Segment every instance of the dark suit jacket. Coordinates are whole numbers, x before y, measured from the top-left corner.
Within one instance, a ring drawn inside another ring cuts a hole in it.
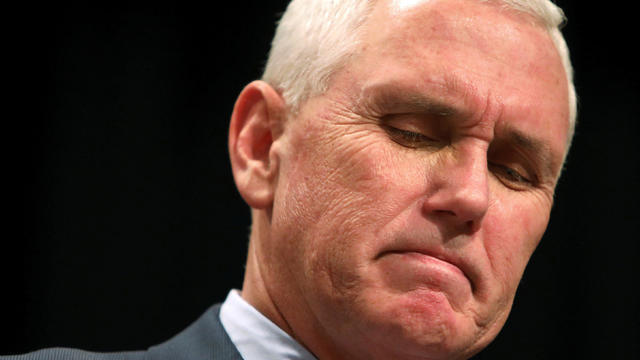
[[[243,360],[221,324],[219,316],[220,303],[208,309],[197,321],[175,337],[161,344],[152,347],[145,351],[141,351],[114,353],[93,353],[75,349],[59,348],[46,349],[22,355],[6,356],[0,356],[0,360],[188,360]]]

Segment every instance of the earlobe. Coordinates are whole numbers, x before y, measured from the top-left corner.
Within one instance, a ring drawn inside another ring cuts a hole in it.
[[[233,174],[236,185],[241,195],[250,207],[257,209],[265,209],[270,207],[273,201],[274,188],[278,170],[278,159],[271,154],[272,144],[282,133],[284,113],[284,101],[279,93],[268,84],[262,81],[254,81],[245,87],[239,96],[234,107],[229,132],[229,150]]]

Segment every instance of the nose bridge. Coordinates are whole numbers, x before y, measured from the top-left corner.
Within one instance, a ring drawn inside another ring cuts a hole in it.
[[[436,185],[436,190],[428,201],[431,210],[440,214],[446,214],[458,222],[473,225],[480,224],[487,210],[489,202],[489,192],[487,158],[487,150],[485,146],[465,146],[454,150],[439,164],[443,167],[436,170],[440,178]]]
[[[488,205],[488,169],[486,156],[486,152],[481,149],[478,149],[467,155],[461,153],[455,167],[460,173],[458,179],[460,181],[454,189],[455,200],[458,204],[458,216],[472,220],[476,220],[484,216]]]

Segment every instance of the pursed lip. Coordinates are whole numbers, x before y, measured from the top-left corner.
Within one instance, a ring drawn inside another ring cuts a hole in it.
[[[473,279],[477,279],[478,273],[470,262],[466,261],[460,256],[453,253],[442,250],[427,249],[422,247],[401,247],[397,248],[394,248],[382,251],[376,258],[381,258],[387,255],[396,254],[409,254],[413,253],[430,257],[454,267],[461,272],[463,276],[467,279],[471,287],[472,292],[475,292],[476,288],[476,283]]]

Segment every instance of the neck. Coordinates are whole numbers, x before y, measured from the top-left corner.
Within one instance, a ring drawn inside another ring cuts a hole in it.
[[[241,294],[242,298],[308,350],[318,359],[349,359],[354,358],[339,350],[335,342],[331,341],[331,337],[317,320],[312,310],[301,291],[292,285],[294,282],[289,278],[290,274],[285,264],[274,261],[275,254],[269,252],[268,249],[278,248],[269,242],[278,241],[272,237],[269,230],[271,225],[265,213],[258,210],[253,210],[253,222],[250,239],[244,280]]]

